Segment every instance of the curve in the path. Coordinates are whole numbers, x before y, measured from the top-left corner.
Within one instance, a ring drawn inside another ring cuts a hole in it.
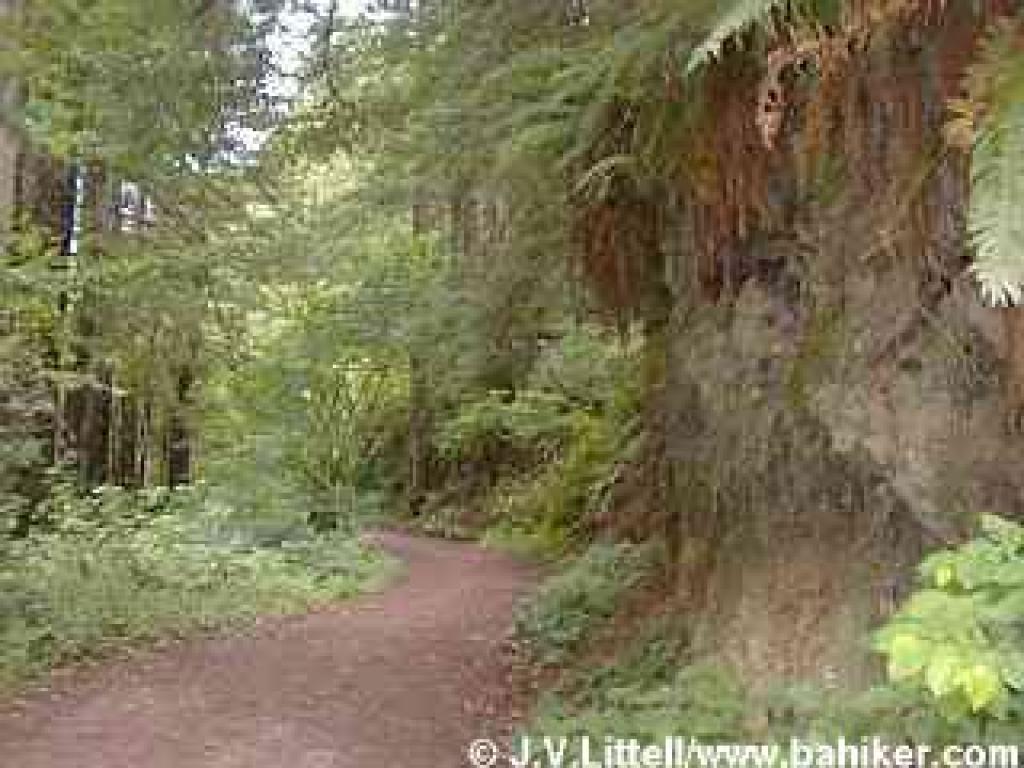
[[[34,694],[0,714],[0,768],[455,768],[466,765],[466,747],[474,738],[502,736],[513,708],[503,649],[514,604],[534,577],[531,568],[471,544],[420,539],[389,533],[376,536],[383,546],[406,562],[406,572],[399,586],[309,615],[265,621],[246,633],[193,640],[180,646],[112,664],[45,693]]]

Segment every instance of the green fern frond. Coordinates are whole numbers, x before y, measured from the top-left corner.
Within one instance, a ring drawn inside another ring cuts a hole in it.
[[[686,68],[686,76],[692,75],[714,57],[719,55],[725,42],[752,27],[763,27],[775,10],[784,10],[786,18],[802,23],[825,24],[835,23],[840,17],[843,4],[841,0],[733,0],[721,11],[716,13],[702,42],[693,49]]]
[[[784,4],[784,0],[735,0],[727,5],[724,12],[718,14],[707,36],[692,52],[686,68],[686,75],[692,75],[712,58],[718,56],[726,41],[753,25],[762,23],[769,18],[772,11]]]
[[[608,198],[612,182],[616,177],[624,176],[635,181],[638,174],[637,161],[634,156],[626,154],[617,154],[603,158],[592,166],[576,183],[575,192],[589,197],[596,200],[602,200]]]
[[[976,261],[972,269],[986,301],[994,305],[1020,305],[1024,292],[1024,165],[1024,104],[1019,104],[1000,116],[998,124],[983,132],[974,148],[972,158],[972,192],[969,211],[969,227],[976,250]]]
[[[972,152],[972,189],[969,210],[969,230],[977,256],[971,271],[979,283],[984,299],[994,305],[1020,305],[1024,296],[1024,178],[1024,52],[1019,43],[1019,30],[1011,23],[999,28],[990,38],[969,76],[969,100],[975,104],[974,110],[983,115]]]

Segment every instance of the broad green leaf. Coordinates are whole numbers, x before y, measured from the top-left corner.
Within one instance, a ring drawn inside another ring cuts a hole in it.
[[[1019,651],[1008,654],[1002,661],[1002,675],[1003,679],[1010,688],[1020,692],[1024,692],[1024,652]]]
[[[936,697],[942,697],[953,691],[957,685],[957,675],[965,661],[951,649],[943,649],[934,654],[928,663],[926,674],[926,682],[929,689]]]
[[[919,673],[927,662],[927,645],[918,637],[908,633],[894,635],[888,642],[886,650],[889,657],[889,671],[892,678],[899,680],[909,678]]]
[[[990,707],[996,700],[1002,691],[1002,682],[997,670],[987,664],[977,663],[964,670],[959,674],[957,682],[966,695],[971,708],[973,712],[979,713]]]
[[[955,570],[951,565],[945,564],[936,569],[935,574],[935,583],[938,588],[945,589],[951,585],[955,578]]]

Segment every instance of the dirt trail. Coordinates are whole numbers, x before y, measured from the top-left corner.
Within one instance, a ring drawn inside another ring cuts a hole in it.
[[[390,590],[305,616],[268,620],[242,634],[203,638],[75,675],[0,712],[0,768],[458,768],[466,765],[466,746],[476,738],[502,735],[516,709],[502,650],[514,604],[533,578],[530,568],[470,544],[425,540],[390,533],[377,536],[384,546],[407,563],[402,582]]]

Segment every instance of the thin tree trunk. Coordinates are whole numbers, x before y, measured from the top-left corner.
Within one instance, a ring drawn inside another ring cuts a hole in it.
[[[187,410],[190,402],[193,383],[193,375],[190,367],[184,366],[179,374],[177,385],[177,401],[173,407],[167,432],[167,448],[166,459],[168,486],[172,488],[190,484],[192,477],[192,454],[191,435],[188,422]]]
[[[151,476],[151,463],[152,419],[152,409],[150,400],[148,398],[139,404],[136,470],[140,486],[144,488],[150,486]]]
[[[408,439],[409,443],[409,476],[408,495],[409,511],[412,516],[417,516],[421,513],[429,483],[430,452],[429,448],[430,434],[429,394],[425,367],[421,359],[413,353],[410,357],[410,414]]]

